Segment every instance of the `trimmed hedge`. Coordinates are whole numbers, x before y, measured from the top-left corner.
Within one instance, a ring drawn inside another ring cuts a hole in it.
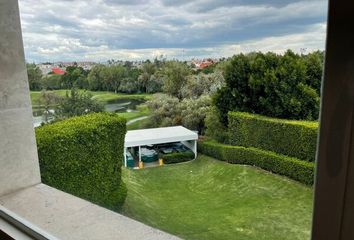
[[[36,135],[42,182],[54,187],[107,208],[118,211],[124,202],[126,195],[126,189],[124,184],[121,180],[121,167],[123,159],[123,153],[124,141],[126,130],[126,120],[114,114],[104,113],[96,113],[83,116],[71,118],[66,120],[36,128]]]
[[[229,112],[229,123],[230,141],[231,145],[257,148],[271,151],[297,158],[302,160],[311,161],[315,160],[318,129],[318,122],[302,121],[284,120],[266,117],[258,115],[240,112]]]
[[[193,159],[194,159],[195,155],[193,152],[179,152],[177,153],[163,154],[161,157],[164,161],[165,164],[177,163],[189,161]]]
[[[198,148],[201,153],[230,163],[235,163],[256,166],[271,172],[278,174],[283,175],[308,185],[312,185],[314,180],[314,163],[301,160],[272,152],[251,147],[247,148],[242,146],[234,146],[218,143],[214,141],[203,141],[198,143]]]

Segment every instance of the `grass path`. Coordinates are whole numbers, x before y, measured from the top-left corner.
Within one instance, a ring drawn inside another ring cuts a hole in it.
[[[139,121],[141,121],[148,118],[148,116],[143,116],[135,118],[134,118],[128,121],[127,120],[127,125],[131,125]]]
[[[123,169],[123,176],[128,188],[128,195],[123,210],[123,214],[155,227],[187,239],[213,239],[259,240],[296,239],[300,240],[309,239],[310,233],[312,206],[312,189],[283,177],[279,176],[248,166],[227,164],[205,156],[199,156],[197,160],[187,163],[140,170]]]

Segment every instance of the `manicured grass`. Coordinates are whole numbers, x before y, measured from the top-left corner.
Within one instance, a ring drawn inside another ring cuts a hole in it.
[[[103,103],[107,103],[118,99],[131,99],[144,100],[148,100],[151,98],[152,94],[131,94],[117,93],[102,91],[87,91],[90,92],[93,96],[93,98]],[[39,105],[39,100],[41,92],[39,91],[31,91],[31,97],[32,105],[35,107]],[[65,96],[66,92],[71,90],[54,90],[50,92],[53,92],[60,96]]]
[[[148,100],[151,98],[152,94],[126,94],[122,93],[104,92],[96,92],[90,91],[92,94],[94,99],[95,99],[101,102],[106,103],[119,99],[131,99],[144,100]]]
[[[313,192],[311,188],[281,176],[275,175],[253,167],[226,163],[201,155],[196,160],[191,162],[138,170],[123,169],[123,177],[128,189],[128,194],[122,213],[149,225],[179,236],[185,239],[233,239],[242,240],[297,239],[301,240],[310,238],[310,232],[312,209],[312,196]]]
[[[32,102],[32,106],[35,107],[39,107],[40,103],[39,104],[39,100],[41,96],[41,91],[31,91],[30,94],[31,100]],[[55,91],[51,91],[49,92],[54,92],[56,94],[60,96],[65,96],[67,91],[69,90],[53,90]]]
[[[118,115],[123,117],[127,119],[127,121],[143,116],[140,112],[125,112],[121,113],[118,113]]]
[[[119,113],[117,114],[127,119],[127,121],[137,118],[150,115],[150,111],[146,105],[144,104],[140,104],[142,105],[137,106],[137,111],[135,112],[125,112]]]

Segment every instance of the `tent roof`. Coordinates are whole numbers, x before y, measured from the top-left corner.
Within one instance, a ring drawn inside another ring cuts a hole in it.
[[[191,140],[198,140],[198,134],[184,127],[180,126],[175,126],[173,127],[153,128],[127,131],[125,138],[125,147],[144,146],[142,145],[158,144],[174,142],[186,141]]]

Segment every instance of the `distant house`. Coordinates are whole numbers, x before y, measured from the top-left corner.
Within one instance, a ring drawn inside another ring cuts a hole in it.
[[[54,74],[61,75],[65,74],[65,71],[59,68],[52,68],[53,75]]]
[[[213,64],[213,62],[204,62],[199,65],[199,69],[203,69]]]
[[[216,63],[218,61],[210,58],[207,59],[200,60],[196,59],[192,59],[191,63],[195,66],[196,69],[203,69],[207,67]]]

